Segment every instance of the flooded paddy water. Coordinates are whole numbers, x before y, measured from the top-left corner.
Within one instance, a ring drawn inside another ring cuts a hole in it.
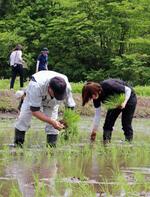
[[[57,147],[54,149],[46,148],[46,137],[44,131],[44,123],[33,119],[31,128],[27,134],[24,149],[11,148],[7,145],[13,141],[13,127],[14,119],[3,119],[0,123],[0,196],[21,197],[37,197],[62,196],[67,197],[71,196],[75,197],[118,196],[118,197],[122,196],[141,196],[150,197],[150,139],[149,135],[150,129],[150,121],[147,119],[134,119],[133,124],[135,132],[134,133],[134,140],[132,144],[129,144],[123,141],[124,139],[120,124],[120,120],[117,121],[112,138],[112,143],[105,148],[102,144],[102,130],[103,120],[102,120],[95,144],[91,144],[89,140],[90,128],[91,128],[92,118],[88,117],[82,117],[79,126],[81,133],[73,139],[66,141],[60,135]]]

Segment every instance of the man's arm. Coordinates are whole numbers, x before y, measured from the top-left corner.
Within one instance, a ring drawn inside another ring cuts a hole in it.
[[[58,121],[53,119],[50,117],[46,116],[43,112],[39,111],[32,111],[32,115],[39,119],[40,120],[48,123],[49,124],[50,124],[56,129],[60,130],[64,128],[64,125],[59,122]]]

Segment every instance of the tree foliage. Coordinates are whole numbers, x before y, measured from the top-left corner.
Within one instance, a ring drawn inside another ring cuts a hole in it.
[[[28,65],[28,74],[31,75],[35,70],[36,59],[42,47],[49,47],[49,69],[58,71],[68,75],[71,81],[96,80],[102,80],[108,77],[117,77],[131,82],[134,84],[150,84],[150,11],[150,7],[149,0],[90,0],[35,0],[31,1],[27,0],[14,0],[0,0],[0,50],[0,64],[1,68],[0,77],[9,77],[7,72],[1,72],[4,70],[9,70],[8,62],[9,54],[15,44],[20,43],[24,46],[24,57]]]

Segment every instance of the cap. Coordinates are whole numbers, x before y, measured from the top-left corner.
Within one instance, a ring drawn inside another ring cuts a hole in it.
[[[24,94],[24,91],[23,90],[20,90],[16,91],[15,95],[16,99],[20,99]]]
[[[44,51],[48,51],[48,48],[45,47],[41,50]]]
[[[22,45],[18,44],[17,44],[15,48],[15,50],[22,50]]]
[[[51,89],[52,89],[54,93],[54,97],[58,100],[63,100],[66,96],[66,89],[67,85],[64,79],[60,77],[55,77],[51,79],[49,85]]]

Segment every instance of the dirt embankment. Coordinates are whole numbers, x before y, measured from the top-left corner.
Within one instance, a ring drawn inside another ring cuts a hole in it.
[[[15,93],[14,91],[6,90],[2,90],[4,91],[0,91],[0,118],[13,117],[17,115],[17,110],[18,102],[20,102],[15,99]],[[137,106],[134,117],[137,118],[150,118],[150,97],[138,97],[138,101]],[[90,102],[84,107],[82,107],[82,103],[81,94],[76,93],[76,94],[73,95],[77,105],[76,107],[76,111],[82,115],[86,115],[90,116],[94,114],[94,110],[92,102]],[[105,108],[102,107],[102,116],[105,116],[106,112]]]

